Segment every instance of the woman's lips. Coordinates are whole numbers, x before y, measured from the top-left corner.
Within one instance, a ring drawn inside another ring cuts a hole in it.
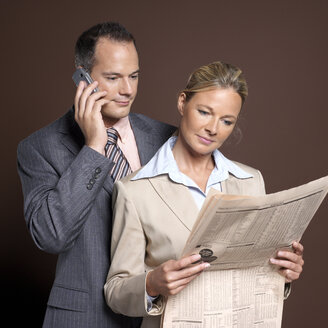
[[[207,145],[211,144],[211,143],[214,141],[207,138],[200,136],[198,136],[198,137],[202,143],[206,144]]]

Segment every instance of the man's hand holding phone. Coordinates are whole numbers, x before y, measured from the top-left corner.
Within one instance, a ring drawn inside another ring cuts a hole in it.
[[[78,85],[75,97],[75,119],[84,134],[86,145],[104,155],[106,154],[104,149],[107,142],[107,136],[106,129],[101,112],[102,106],[110,102],[104,98],[108,92],[104,91],[99,91],[95,92],[95,88],[96,90],[99,82],[95,81],[88,85],[86,81],[82,80]]]

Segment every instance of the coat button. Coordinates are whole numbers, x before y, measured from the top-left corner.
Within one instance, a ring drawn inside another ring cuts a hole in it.
[[[90,185],[94,185],[95,184],[95,180],[94,179],[90,179],[89,182]]]
[[[90,190],[93,188],[93,185],[89,183],[87,186],[87,189]]]
[[[98,167],[95,169],[95,173],[99,174],[100,172],[101,174],[101,169],[102,168]]]

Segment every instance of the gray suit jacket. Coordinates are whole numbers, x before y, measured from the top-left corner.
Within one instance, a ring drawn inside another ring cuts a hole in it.
[[[115,312],[133,316],[144,316],[142,327],[155,328],[160,326],[160,316],[163,311],[164,306],[161,296],[156,302],[151,310],[147,313],[147,304],[145,290],[145,280],[147,272],[164,262],[171,259],[179,259],[187,239],[191,231],[199,211],[191,194],[186,186],[176,183],[169,179],[167,175],[161,175],[147,179],[131,180],[135,173],[116,183],[113,191],[114,223],[112,237],[112,262],[104,289],[107,303]],[[237,163],[244,170],[252,174],[253,178],[239,179],[231,175],[222,184],[222,191],[229,194],[248,195],[265,195],[264,181],[260,172],[248,166]]]
[[[56,274],[49,298],[43,327],[69,328],[98,327],[138,327],[141,321],[113,313],[104,301],[103,287],[110,264],[110,241],[112,225],[111,199],[113,183],[109,173],[113,163],[99,153],[84,145],[84,137],[75,120],[72,109],[67,114],[48,126],[36,132],[21,142],[18,147],[18,169],[21,180],[24,197],[24,212],[27,225],[34,241],[41,250],[52,253],[59,254],[56,269]],[[129,118],[135,135],[142,166],[152,157],[157,150],[176,129],[172,126],[152,120],[140,114],[130,114]],[[91,190],[86,187],[92,178],[95,182]]]

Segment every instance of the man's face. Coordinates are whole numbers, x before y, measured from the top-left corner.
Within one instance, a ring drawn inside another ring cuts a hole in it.
[[[105,98],[110,101],[102,107],[102,114],[106,126],[110,126],[114,124],[120,119],[128,115],[132,104],[137,93],[139,68],[138,55],[133,42],[120,42],[109,40],[105,38],[100,38],[96,44],[95,53],[95,61],[90,76],[96,81],[98,81],[98,87],[100,91],[107,91]]]

